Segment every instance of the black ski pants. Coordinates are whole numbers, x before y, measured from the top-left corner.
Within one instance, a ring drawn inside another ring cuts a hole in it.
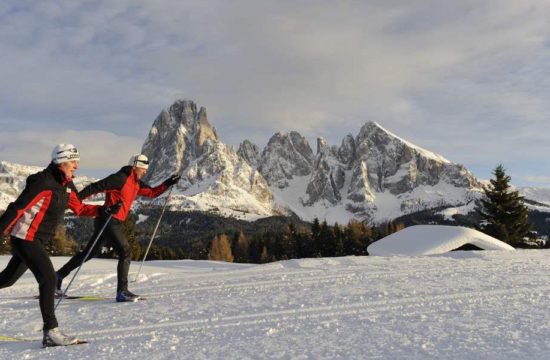
[[[118,281],[117,286],[117,291],[128,291],[128,274],[131,261],[131,248],[123,232],[122,226],[122,222],[112,217],[104,231],[86,260],[87,261],[96,256],[99,252],[103,245],[107,243],[112,244],[119,257],[117,272]],[[86,248],[75,255],[61,268],[56,273],[63,279],[73,270],[79,267],[87,254],[105,223],[106,218],[100,217],[96,217],[94,221],[94,233],[88,242]]]
[[[13,285],[23,274],[29,268],[39,284],[39,303],[44,325],[42,329],[47,330],[58,327],[58,323],[54,312],[56,277],[55,270],[47,253],[41,241],[27,241],[15,237],[11,237],[12,249],[13,255],[5,269],[0,274],[0,289]]]

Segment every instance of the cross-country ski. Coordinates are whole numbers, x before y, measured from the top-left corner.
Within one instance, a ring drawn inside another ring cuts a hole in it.
[[[63,296],[64,301],[65,300],[70,300],[91,301],[107,301],[109,300],[116,301],[116,299],[104,296],[86,295],[67,295]],[[143,301],[147,299],[146,297],[140,296],[138,297],[130,300],[122,301],[123,302],[130,302]],[[39,299],[39,295],[35,295],[34,297],[35,299]],[[57,300],[60,297],[56,297]]]

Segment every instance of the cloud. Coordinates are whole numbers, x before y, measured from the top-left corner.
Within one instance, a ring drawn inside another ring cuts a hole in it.
[[[543,135],[549,133],[550,66],[547,61],[550,41],[549,4],[546,0],[500,0],[447,2],[445,7],[435,0],[371,1],[224,1],[119,1],[23,2],[12,0],[0,4],[0,73],[4,86],[0,87],[1,128],[18,134],[30,129],[80,132],[99,131],[143,140],[157,114],[177,98],[187,98],[207,107],[211,123],[219,129],[222,140],[235,144],[246,137],[264,145],[276,130],[298,130],[311,139],[322,135],[337,144],[346,133],[356,134],[363,123],[372,119],[405,138],[457,162],[489,173],[493,165],[505,160],[524,177],[530,172],[520,163],[546,168],[550,164],[544,155],[550,150]],[[529,149],[528,159],[521,151]]]
[[[532,183],[535,183],[543,185],[550,185],[550,176],[529,176],[525,177],[525,180]]]
[[[81,157],[80,165],[82,173],[93,175],[104,174],[126,165],[131,155],[141,151],[142,140],[126,136],[120,136],[104,131],[78,131],[69,130],[58,132],[35,132],[31,131],[13,132],[0,132],[0,159],[28,165],[45,166],[51,161],[51,152],[54,146],[59,143],[71,143],[79,149]]]

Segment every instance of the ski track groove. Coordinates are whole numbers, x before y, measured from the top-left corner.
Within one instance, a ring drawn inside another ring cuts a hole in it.
[[[216,285],[191,286],[185,289],[187,291],[196,291],[216,289],[222,287],[226,288],[243,286],[247,284],[251,284],[268,283],[296,281],[315,279],[344,278],[348,279],[354,277],[361,277],[362,279],[371,280],[398,277],[405,275],[416,274],[425,274],[426,270],[422,269],[411,271],[396,271],[390,272],[386,271],[366,272],[359,269],[342,272],[314,277],[309,276],[327,272],[320,270],[304,272],[274,274],[268,275],[280,279],[264,280],[266,275],[262,275],[263,279],[253,280],[247,283],[239,282],[235,284],[227,283],[223,283]],[[210,282],[219,283],[224,280],[211,273],[212,280],[201,282],[192,282],[193,278],[188,278],[184,280],[179,279],[163,281],[162,284],[156,284],[148,285],[148,288],[168,287],[173,284],[183,285],[181,286],[196,284],[206,283]],[[483,268],[489,268],[486,266],[478,266],[467,267],[470,271],[475,272]],[[251,274],[235,277],[229,277],[228,281],[251,277]],[[440,277],[446,273],[441,272],[437,274]],[[140,282],[136,282],[135,285],[139,286]],[[288,276],[295,274],[297,276]]]
[[[158,286],[154,284],[148,286],[147,291],[152,294],[147,297],[152,298],[165,295],[184,295],[192,292],[211,291],[222,291],[237,290],[244,291],[248,289],[267,289],[279,287],[288,287],[308,285],[319,283],[329,283],[333,282],[337,285],[337,280],[361,282],[368,281],[375,279],[385,279],[399,277],[406,275],[416,274],[425,275],[427,270],[402,271],[390,272],[386,271],[370,272],[363,272],[350,269],[349,271],[317,276],[310,276],[326,272],[318,270],[305,272],[298,272],[289,274],[294,276],[288,276],[288,273],[274,274],[270,275],[270,277],[279,279],[267,280],[253,280],[244,283],[242,282],[232,284],[223,283],[215,285],[211,285],[195,286],[178,290],[154,291],[157,288],[164,288],[169,287],[171,283],[176,283],[179,281],[167,281]],[[18,296],[15,298],[0,299],[0,305],[21,304],[21,301],[30,300],[25,297]],[[485,266],[470,267],[470,270],[477,272],[482,268],[488,268]],[[11,309],[10,312],[18,312],[29,311],[25,308],[23,309]],[[104,293],[92,293],[88,296],[104,296]],[[254,276],[251,274],[244,274],[238,278]],[[213,278],[210,282],[219,282],[220,278]],[[437,276],[441,277],[446,274],[440,271]],[[79,289],[75,289],[72,293],[79,293]],[[216,273],[207,275],[215,277]],[[87,292],[82,289],[82,293]],[[236,278],[230,277],[230,280]],[[35,295],[29,295],[30,298]]]
[[[411,275],[410,271],[392,272],[393,273],[384,272],[372,273],[364,272],[351,271],[347,272],[340,272],[336,274],[332,274],[317,276],[301,276],[287,277],[270,280],[252,280],[248,282],[230,283],[225,283],[190,287],[177,290],[157,291],[152,292],[154,296],[161,295],[186,294],[186,293],[195,292],[217,290],[221,290],[225,291],[235,289],[244,290],[258,288],[262,289],[283,286],[287,287],[292,286],[299,286],[312,283],[329,283],[336,280],[343,280],[348,282],[353,281],[362,281],[360,282],[400,277],[403,275]],[[171,282],[167,281],[158,286],[154,284],[148,286],[147,290],[151,291],[157,288],[168,288]],[[425,275],[426,271],[418,271],[412,272],[412,274]],[[438,276],[442,277],[446,274],[439,271]],[[140,288],[136,287],[138,293]]]
[[[85,335],[105,334],[104,336],[92,337],[91,340],[110,338],[117,333],[126,333],[124,337],[131,337],[144,336],[143,331],[137,334],[127,334],[138,327],[142,330],[157,330],[175,327],[175,332],[184,332],[236,327],[245,325],[249,326],[295,320],[311,320],[323,318],[332,318],[349,315],[368,314],[376,314],[405,306],[408,309],[423,308],[427,311],[414,312],[414,314],[424,314],[433,311],[434,306],[449,305],[461,300],[476,302],[499,295],[519,295],[536,291],[545,291],[550,292],[550,286],[541,286],[537,287],[526,287],[511,289],[501,289],[481,291],[461,292],[431,296],[427,300],[425,296],[416,296],[398,299],[359,302],[337,305],[312,306],[304,308],[296,308],[239,315],[227,316],[214,316],[209,318],[184,320],[151,325],[141,325],[112,329],[99,330],[81,333]]]

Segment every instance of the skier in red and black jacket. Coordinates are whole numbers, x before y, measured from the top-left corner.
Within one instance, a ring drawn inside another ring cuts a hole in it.
[[[129,165],[121,168],[118,172],[111,175],[106,178],[91,184],[80,192],[81,200],[98,193],[105,193],[105,207],[110,208],[120,203],[120,208],[112,212],[112,217],[100,238],[95,245],[86,261],[97,255],[105,242],[110,241],[119,257],[117,269],[117,291],[116,302],[137,301],[140,296],[128,291],[128,275],[131,259],[131,249],[122,227],[122,223],[126,220],[134,200],[138,195],[153,198],[158,196],[180,180],[180,175],[173,175],[158,186],[153,188],[141,181],[147,170],[149,162],[146,156],[138,154],[131,157]],[[61,268],[57,272],[57,285],[58,293],[61,293],[62,280],[73,270],[81,264],[108,218],[107,214],[100,213],[94,223],[94,232],[85,249],[74,256]]]
[[[58,225],[62,222],[66,208],[68,207],[78,216],[94,216],[98,214],[99,206],[87,205],[82,204],[72,180],[74,172],[78,169],[80,156],[78,151],[72,144],[58,144],[52,152],[52,161],[47,168],[40,172],[31,175],[27,178],[25,188],[16,200],[9,205],[4,213],[0,218],[0,232],[6,234],[10,232],[13,255],[7,266],[0,274],[0,288],[8,287],[14,284],[23,274],[27,269],[31,270],[39,285],[39,302],[44,324],[43,329],[44,335],[43,346],[71,345],[79,342],[77,338],[63,334],[59,329],[54,310],[54,295],[56,287],[56,276],[55,271],[44,246],[53,235]]]

